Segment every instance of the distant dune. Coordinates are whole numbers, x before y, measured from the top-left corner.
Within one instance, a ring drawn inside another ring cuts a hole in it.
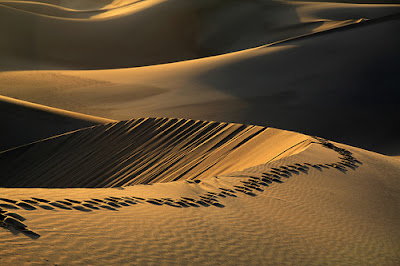
[[[318,1],[250,0],[0,0],[0,265],[374,265],[400,265],[400,138],[397,117],[400,95],[400,3],[396,0],[324,0]]]
[[[126,120],[135,117],[172,117],[220,121],[270,126],[321,136],[382,153],[396,155],[399,149],[398,124],[393,122],[392,116],[397,110],[397,100],[399,96],[397,62],[400,56],[398,31],[399,25],[398,16],[391,16],[386,19],[373,20],[364,22],[353,19],[348,26],[338,25],[339,29],[319,34],[314,34],[284,42],[217,56],[168,64],[135,68],[87,71],[17,71],[0,73],[0,93],[8,96],[77,112],[119,120]],[[361,8],[373,13],[382,9]],[[304,13],[308,14],[310,7],[303,7]],[[349,10],[355,12],[353,5]],[[335,12],[344,12],[340,9]]]
[[[0,144],[0,151],[8,149],[63,133],[94,125],[101,123],[113,122],[113,120],[81,114],[63,110],[26,102],[3,96],[0,96],[0,107],[2,126],[0,133],[0,138],[3,140]]]
[[[131,67],[173,62],[242,50],[305,34],[322,31],[361,19],[371,19],[400,12],[397,5],[357,5],[351,4],[278,1],[227,1],[211,0],[203,1],[191,0],[187,1],[167,0],[125,1],[100,1],[96,5],[94,1],[80,1],[61,1],[59,6],[56,2],[2,1],[0,3],[0,32],[8,37],[0,43],[0,55],[3,59],[0,65],[4,69],[36,69],[53,67],[62,68],[110,68]]]

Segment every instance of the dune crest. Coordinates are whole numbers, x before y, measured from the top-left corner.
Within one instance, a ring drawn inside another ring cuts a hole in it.
[[[400,17],[400,0],[41,0],[0,0],[0,265],[368,265],[400,265],[400,129],[396,119],[399,107]]]
[[[399,260],[398,227],[399,214],[398,208],[400,185],[398,177],[400,162],[396,159],[318,138],[309,138],[313,143],[297,153],[240,171],[194,181],[182,181],[133,186],[121,188],[78,189],[0,188],[1,195],[0,204],[1,252],[5,254],[3,262],[17,264],[27,261],[42,263],[44,259],[57,264],[79,264],[98,261],[100,254],[93,246],[104,249],[100,264],[147,263],[186,264],[195,261],[199,264],[228,263],[281,264],[287,261],[304,265],[325,263],[362,264],[395,264]],[[9,249],[12,253],[22,247],[25,251],[17,256],[9,255]],[[65,241],[66,236],[82,243],[77,250],[75,241]],[[283,143],[276,139],[271,145],[280,147]],[[209,245],[210,236],[219,240]]]
[[[47,106],[24,101],[0,95],[0,111],[2,114],[2,129],[0,132],[0,138],[3,140],[0,144],[0,152],[12,148],[32,142],[64,133],[99,124],[114,122],[114,120],[68,111]]]
[[[0,153],[1,187],[118,187],[139,184],[174,181],[182,179],[192,180],[242,170],[292,153],[307,147],[307,137],[303,135],[275,129],[256,126],[248,126],[237,124],[179,119],[155,118],[144,118],[96,126],[40,141]],[[278,147],[275,143],[280,142]]]
[[[342,3],[325,3],[286,1],[229,1],[209,0],[205,1],[147,0],[145,1],[100,1],[97,6],[91,5],[97,1],[72,1],[69,9],[68,1],[49,2],[0,1],[0,33],[9,37],[0,43],[0,56],[4,58],[0,63],[0,69],[52,69],[56,68],[83,69],[98,69],[134,67],[168,63],[229,53],[269,44],[290,38],[316,32],[321,32],[348,24],[356,23],[361,19],[374,19],[399,12],[399,5],[358,5]]]

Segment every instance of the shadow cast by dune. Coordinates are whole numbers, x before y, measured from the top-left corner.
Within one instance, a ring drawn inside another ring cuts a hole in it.
[[[20,209],[16,206],[11,204],[2,204],[4,203],[0,204],[1,209],[2,208],[11,209]]]
[[[2,225],[0,221],[0,228],[3,228],[7,230],[13,234],[13,235],[17,235],[22,234],[34,240],[36,240],[40,238],[40,234],[39,234],[28,229],[19,229],[12,226]]]
[[[95,210],[99,210],[100,208],[93,205],[89,203],[83,203],[82,205],[88,208]]]
[[[219,201],[220,198],[225,199],[228,197],[238,197],[238,192],[248,196],[254,197],[263,192],[273,184],[284,184],[282,178],[289,180],[295,175],[297,177],[306,174],[314,170],[321,172],[325,170],[335,169],[346,174],[347,168],[355,170],[361,162],[354,157],[350,151],[340,148],[326,140],[321,138],[315,137],[318,141],[313,143],[321,145],[336,152],[340,155],[337,162],[323,164],[301,163],[296,163],[289,165],[281,165],[278,167],[271,167],[269,171],[263,172],[259,175],[251,175],[241,174],[231,177],[237,177],[244,178],[230,188],[220,187],[215,191],[205,190],[204,193],[195,197],[183,197],[175,199],[169,198],[145,198],[133,196],[128,196],[120,197],[110,196],[103,198],[92,198],[84,200],[67,199],[61,200],[51,200],[33,197],[31,199],[18,201],[6,198],[0,198],[1,201],[6,202],[0,204],[0,216],[3,227],[11,231],[15,234],[22,233],[34,239],[40,238],[40,235],[27,229],[26,225],[21,222],[26,219],[18,214],[5,211],[1,208],[10,209],[17,209],[21,208],[25,210],[34,211],[37,207],[48,210],[53,210],[58,209],[71,211],[75,210],[83,212],[90,212],[102,209],[114,211],[118,211],[121,208],[130,207],[139,204],[150,204],[156,206],[163,206],[177,208],[189,208],[212,207],[222,208],[227,207]],[[187,186],[198,186],[202,182],[196,181],[188,181]]]
[[[22,222],[26,220],[25,218],[20,215],[16,213],[4,212],[0,210],[0,213],[4,213],[2,214],[6,216],[12,217]]]
[[[15,204],[22,208],[26,210],[34,210],[37,208],[25,202],[19,202]]]
[[[72,208],[76,210],[78,210],[84,212],[90,212],[93,210],[84,207],[82,206],[73,206]]]
[[[27,220],[23,217],[15,213],[11,213],[3,212],[3,210],[0,214],[0,228],[3,228],[11,232],[12,234],[17,235],[22,233],[23,234],[28,237],[35,240],[39,238],[41,236],[40,235],[28,229],[27,226],[21,221]]]
[[[37,206],[39,207],[46,210],[54,210],[54,208],[48,205],[44,205],[41,204]]]
[[[56,202],[50,202],[49,204],[55,207],[66,210],[71,210],[71,208],[64,205],[60,203]]]
[[[344,174],[348,171],[347,167],[355,171],[358,166],[355,163],[362,164],[359,160],[354,157],[350,151],[338,147],[332,143],[320,137],[313,137],[319,141],[311,143],[319,144],[328,149],[331,149],[339,154],[337,162],[323,164],[301,163],[295,163],[291,165],[282,165],[278,167],[272,167],[269,171],[261,173],[261,176],[248,175],[244,174],[232,175],[232,177],[240,177],[246,179],[239,181],[242,185],[234,185],[234,190],[248,195],[255,196],[257,192],[263,192],[264,190],[260,189],[260,186],[268,187],[268,184],[277,183],[284,183],[280,178],[287,178],[291,177],[293,172],[297,175],[305,174],[309,174],[309,171],[316,170],[320,172],[329,169],[336,169]]]
[[[105,205],[101,205],[98,207],[102,207],[101,208],[110,210],[114,211],[118,211],[118,210],[110,206]]]
[[[225,206],[225,205],[218,203],[213,203],[212,205],[217,207],[220,208],[224,208]]]

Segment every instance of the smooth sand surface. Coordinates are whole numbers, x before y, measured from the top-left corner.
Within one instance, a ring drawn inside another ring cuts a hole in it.
[[[101,118],[63,110],[6,97],[0,95],[0,107],[2,126],[0,133],[1,142],[0,143],[0,151],[8,149],[46,138],[52,137],[59,134],[91,126],[98,124],[114,122],[114,120]]]
[[[113,70],[109,69],[90,71],[5,71],[0,73],[0,94],[24,100],[82,113],[119,120],[143,117],[171,117],[232,122],[276,127],[325,137],[370,150],[392,155],[398,154],[400,142],[397,132],[400,127],[391,119],[397,108],[399,74],[397,70],[400,41],[398,33],[399,23],[399,5],[267,1],[258,3],[263,7],[234,0],[227,10],[214,7],[212,12],[198,21],[202,28],[189,30],[198,34],[193,43],[211,52],[192,56],[199,57],[216,54],[222,55],[167,64]],[[87,63],[95,65],[86,67],[101,68],[129,66],[126,61],[138,66],[192,58],[192,57],[163,59],[160,53],[170,56],[174,56],[162,34],[150,32],[148,28],[140,26],[141,33],[130,28],[143,23],[123,22],[118,20],[155,18],[161,23],[165,18],[145,13],[154,10],[149,6],[138,12],[124,9],[134,8],[136,4],[113,8],[122,14],[105,18],[68,19],[28,13],[38,19],[48,19],[54,22],[41,22],[33,25],[55,27],[56,23],[62,23],[69,27],[75,23],[91,26],[97,23],[110,23],[110,31],[119,36],[107,36],[107,27],[100,26],[101,34],[89,28],[90,33],[82,33],[86,28],[80,26],[62,33],[63,37],[57,37],[48,29],[37,29],[41,34],[34,35],[38,42],[58,41],[62,44],[37,44],[37,49],[29,45],[34,59],[24,55],[27,50],[21,46],[18,58],[9,48],[0,49],[8,59],[3,61],[4,69],[14,70],[14,65],[6,65],[10,61],[22,68],[31,68],[32,60],[36,63],[35,67],[48,67],[64,63],[64,68],[71,64],[56,58],[41,58],[53,54],[78,60],[77,69]],[[179,39],[167,28],[161,27],[175,42],[172,46],[182,57],[186,50],[180,46],[192,43],[181,39],[188,35],[179,28]],[[11,38],[2,44],[16,49],[19,44],[30,45],[32,40],[15,40],[18,45]],[[155,4],[155,11],[167,5],[179,6],[178,1],[165,1],[161,4]],[[18,16],[13,16],[14,26],[26,27],[32,23],[18,22]],[[150,45],[133,46],[130,41],[137,43],[138,36]],[[133,32],[131,36],[119,31],[123,25]],[[195,6],[205,4],[211,1],[187,1]],[[182,20],[181,27],[193,26],[198,24]],[[158,62],[141,62],[142,58],[149,61],[155,55]],[[6,35],[9,30],[19,33],[19,29],[1,29]],[[171,17],[176,18],[174,9],[168,9]],[[185,6],[180,12],[193,10]],[[91,34],[103,39],[97,41]],[[150,44],[156,44],[156,53]],[[54,37],[41,36],[42,32]],[[107,41],[112,42],[115,48],[108,45]],[[150,5],[151,1],[144,1],[143,4]],[[73,41],[80,44],[66,44]],[[243,23],[239,28],[235,23]]]
[[[400,4],[394,0],[295,1],[201,0],[68,0],[0,1],[0,253],[0,265],[366,265],[400,265],[400,143],[398,122],[400,37]]]

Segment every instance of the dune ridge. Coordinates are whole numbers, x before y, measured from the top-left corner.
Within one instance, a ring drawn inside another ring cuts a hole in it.
[[[239,170],[262,163],[277,156],[281,152],[308,139],[304,135],[269,128],[228,123],[162,118],[145,118],[99,125],[26,145],[0,153],[1,186],[6,187],[117,187],[138,184],[149,184],[157,182],[166,182],[184,179],[194,180],[210,176]],[[269,143],[284,141],[280,147],[268,150]],[[295,149],[305,149],[303,144]],[[247,154],[252,157],[246,159]]]
[[[400,168],[399,160],[319,138],[309,138],[311,144],[299,152],[234,173],[212,176],[196,182],[190,180],[155,184],[151,186],[129,186],[122,189],[101,188],[97,189],[48,189],[0,188],[2,195],[0,199],[0,226],[12,233],[4,234],[0,253],[5,254],[3,262],[20,263],[28,259],[32,262],[73,263],[88,263],[99,259],[98,248],[105,248],[99,264],[144,263],[164,262],[171,265],[178,262],[183,264],[195,261],[200,264],[225,263],[283,264],[289,260],[298,264],[342,263],[351,264],[357,263],[394,264],[399,261],[398,224],[398,204],[400,183],[396,175]],[[79,250],[73,248],[75,242],[64,241],[67,235],[82,243]],[[210,236],[218,239],[215,245],[208,245]],[[20,251],[22,247],[26,251],[17,256],[9,255]],[[281,141],[273,141],[272,146],[281,146]],[[111,243],[115,249],[110,249],[106,243]]]
[[[256,47],[301,35],[323,31],[363,19],[373,19],[398,12],[400,6],[380,4],[368,5],[339,3],[326,3],[287,1],[217,1],[213,0],[203,1],[149,0],[145,1],[105,1],[106,5],[88,10],[82,9],[73,10],[67,9],[58,3],[51,5],[47,3],[18,1],[0,1],[0,31],[9,37],[0,44],[0,55],[4,58],[0,64],[1,69],[39,69],[48,68],[90,69],[134,67],[174,62],[228,53]]]
[[[398,67],[400,56],[400,5],[398,0],[87,0],[0,0],[0,165],[0,265],[335,265],[400,265],[400,194],[399,125],[395,120],[400,97]]]
[[[0,111],[2,115],[2,129],[0,132],[0,137],[3,141],[0,144],[0,151],[2,151],[29,143],[64,133],[99,124],[114,122],[114,120],[73,112],[51,107],[24,101],[0,95]]]
[[[97,198],[93,199],[79,200],[68,198],[66,199],[53,201],[41,198],[33,197],[29,199],[16,200],[7,198],[0,198],[0,226],[12,230],[16,230],[33,239],[38,239],[40,235],[28,229],[26,225],[22,222],[26,220],[23,216],[3,210],[3,208],[12,210],[20,208],[31,211],[35,210],[39,207],[46,210],[53,210],[57,209],[66,210],[76,210],[84,212],[89,212],[106,209],[116,211],[122,207],[128,207],[141,203],[147,203],[159,206],[164,205],[177,208],[200,207],[204,207],[215,206],[221,208],[226,207],[219,202],[219,198],[233,197],[237,197],[236,193],[239,192],[255,197],[259,193],[264,192],[264,188],[268,188],[271,183],[284,183],[283,180],[293,176],[293,175],[308,174],[316,169],[320,171],[331,168],[337,169],[345,173],[350,169],[355,170],[363,163],[354,157],[353,153],[343,148],[340,148],[328,141],[322,138],[314,137],[315,141],[310,142],[307,146],[316,143],[334,151],[340,155],[336,161],[323,164],[319,163],[296,163],[289,165],[281,165],[278,167],[270,167],[267,172],[264,167],[257,166],[220,177],[234,178],[234,185],[230,187],[219,187],[217,192],[206,189],[202,194],[194,198],[186,197],[183,196],[178,199],[167,198],[163,197],[151,198],[143,198],[134,196],[126,197],[117,197],[111,196],[101,199]],[[291,150],[285,157],[287,157],[299,152],[298,149],[293,152],[293,148],[306,141],[306,139],[280,152],[263,165],[267,165],[272,161],[278,158],[283,158],[281,155]],[[253,134],[240,142],[237,146],[245,144],[247,140],[257,135],[262,131]],[[197,179],[194,181],[186,179],[187,183],[197,185],[201,183],[201,180]],[[210,179],[209,175],[205,182],[207,183]],[[172,181],[176,181],[182,178],[176,178]]]
[[[324,27],[341,20],[362,21],[348,26],[336,28],[323,34],[311,33],[306,37],[295,38],[299,33],[291,35],[294,39],[284,42],[226,54],[182,62],[133,68],[78,71],[14,71],[2,72],[0,76],[0,88],[1,94],[68,110],[119,120],[126,120],[136,117],[180,117],[192,119],[233,122],[244,124],[264,125],[286,129],[336,140],[343,143],[390,155],[398,154],[399,141],[397,124],[392,121],[391,114],[396,112],[399,93],[397,89],[398,79],[396,68],[400,42],[397,33],[399,25],[398,16],[389,14],[397,13],[398,6],[377,8],[374,4],[370,6],[319,4],[309,4],[296,8],[301,19]],[[81,80],[75,83],[69,81],[74,79]],[[57,89],[53,89],[52,84],[57,84]],[[37,90],[45,92],[32,94]]]

